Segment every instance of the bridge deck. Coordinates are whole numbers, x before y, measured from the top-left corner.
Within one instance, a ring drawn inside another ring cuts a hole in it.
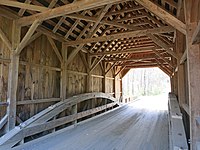
[[[68,129],[64,129],[47,136],[19,146],[13,149],[19,150],[23,149],[24,150],[75,150],[138,150],[168,150],[168,130],[167,105],[167,96],[163,100],[163,97],[159,96],[155,97],[150,97],[146,98],[144,97],[140,100],[128,105],[120,108],[102,116],[90,120],[85,122],[78,125],[74,128]]]

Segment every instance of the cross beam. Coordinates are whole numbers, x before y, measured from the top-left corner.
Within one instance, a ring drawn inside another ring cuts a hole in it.
[[[66,45],[70,46],[75,45],[90,43],[106,41],[114,40],[119,39],[129,38],[133,37],[146,36],[148,34],[156,34],[169,32],[173,32],[174,30],[174,28],[168,26],[164,26],[164,27],[155,28],[151,29],[138,30],[134,31],[130,31],[122,33],[113,34],[105,36],[102,36],[94,38],[78,39],[80,40],[66,42]]]
[[[157,16],[159,17],[167,23],[172,26],[176,29],[183,33],[184,34],[186,34],[186,24],[185,24],[181,21],[175,17],[170,14],[166,11],[161,8],[152,2],[148,0],[134,0],[138,3],[143,6],[147,9],[153,13]]]
[[[57,17],[73,13],[88,9],[92,9],[97,7],[120,2],[127,1],[125,0],[94,0],[90,1],[86,0],[80,0],[82,1],[77,1],[70,4],[69,4],[62,6],[54,8],[55,9],[48,10],[44,12],[36,14],[26,17],[24,17],[18,20],[18,23],[23,26],[25,26],[29,25],[33,23],[35,19],[37,19],[41,21],[43,21]]]

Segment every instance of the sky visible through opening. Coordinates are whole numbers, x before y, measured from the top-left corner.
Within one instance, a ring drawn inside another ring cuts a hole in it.
[[[170,82],[170,78],[162,71],[158,68],[139,68],[137,69],[132,69],[126,74],[122,80],[122,86],[123,96],[128,97],[151,96],[158,95],[159,95],[170,92],[171,91]]]

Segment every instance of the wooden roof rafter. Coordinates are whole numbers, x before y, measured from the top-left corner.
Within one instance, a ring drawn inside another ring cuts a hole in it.
[[[184,32],[184,24],[177,19],[173,13],[171,8],[175,8],[178,9],[178,4],[172,0],[161,0],[162,5],[160,5],[154,1],[148,1],[140,0],[131,1],[129,0],[104,0],[100,2],[96,0],[94,0],[94,5],[89,2],[87,4],[86,0],[73,2],[65,0],[53,0],[54,4],[53,7],[48,8],[47,4],[52,1],[47,0],[45,5],[41,0],[25,0],[22,8],[17,11],[18,15],[23,17],[19,17],[18,22],[23,26],[31,24],[36,16],[40,21],[44,21],[44,24],[40,24],[37,30],[42,32],[45,31],[45,34],[53,36],[55,40],[64,41],[69,45],[75,47],[75,51],[74,55],[80,50],[84,49],[90,53],[91,57],[101,58],[105,60],[110,57],[120,59],[131,58],[133,54],[138,53],[142,51],[147,52],[153,52],[154,48],[157,48],[158,52],[162,52],[158,49],[164,49],[173,56],[176,57],[176,55],[173,51],[173,39],[174,31],[173,27],[167,26],[165,25],[174,25],[173,21],[180,24],[182,28],[174,27],[178,30]],[[108,4],[110,5],[109,9],[105,13],[99,21],[97,18],[99,12]],[[23,7],[29,5],[37,6],[32,8],[45,8],[46,10],[40,12],[30,9],[26,9]],[[160,59],[166,63],[168,63],[172,60],[164,57],[162,58],[155,54],[155,57]],[[161,8],[166,3],[170,4],[170,8],[167,12]],[[154,12],[154,10],[148,6],[153,6],[153,8],[157,8],[159,12],[163,12],[162,15]],[[136,39],[142,36],[146,36],[146,39],[144,38],[140,40],[135,40],[135,34],[137,34]],[[65,7],[66,11],[70,8],[70,12],[61,12]],[[75,9],[78,4],[84,4],[79,8],[75,10]],[[163,31],[155,31],[157,30],[166,28],[170,29]],[[154,36],[154,40],[148,37],[147,35]],[[162,16],[167,16],[169,20],[167,20]],[[91,28],[95,31],[90,32]],[[97,24],[94,22],[100,22]],[[131,36],[127,35],[131,33]],[[164,54],[160,54],[162,57]],[[147,61],[143,62],[147,64]],[[143,30],[146,31],[144,34]]]

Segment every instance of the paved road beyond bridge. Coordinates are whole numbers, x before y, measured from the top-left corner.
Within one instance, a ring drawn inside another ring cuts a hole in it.
[[[81,150],[168,150],[168,136],[167,99],[167,95],[160,95],[162,96],[142,97],[137,101],[128,105],[126,105],[102,116],[94,118],[77,125],[76,127],[67,129],[63,129],[52,134],[35,140],[31,142],[24,144],[14,148],[16,150]]]

